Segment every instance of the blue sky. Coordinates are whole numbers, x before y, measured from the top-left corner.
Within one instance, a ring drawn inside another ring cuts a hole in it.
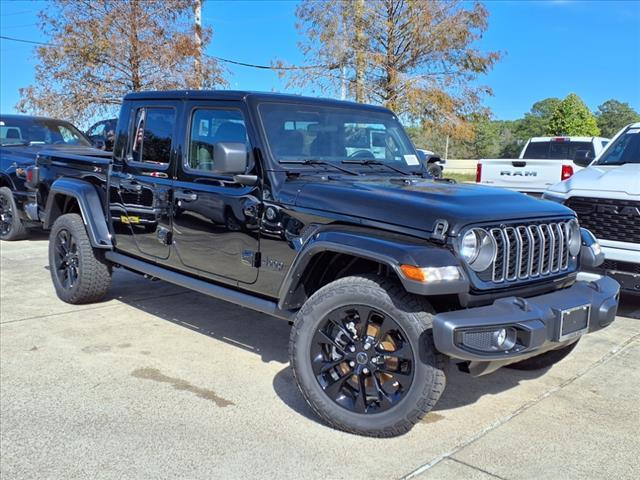
[[[484,102],[492,109],[495,119],[513,119],[521,117],[535,101],[552,96],[561,98],[574,91],[593,109],[610,97],[627,102],[640,112],[640,1],[489,1],[485,3],[490,13],[489,28],[478,46],[482,49],[503,51],[505,55],[492,72],[482,79],[481,83],[490,86],[495,94]],[[250,63],[267,64],[276,57],[291,63],[301,63],[302,57],[295,44],[299,39],[295,27],[295,1],[237,1],[207,0],[204,5],[203,22],[214,28],[214,38],[208,49],[209,54]],[[33,83],[35,57],[32,45],[0,40],[0,112],[11,112],[19,99],[18,88]],[[37,28],[37,11],[47,6],[47,1],[0,0],[0,35],[39,41],[47,41]],[[285,84],[275,73],[230,65],[230,87],[236,89],[285,91]]]

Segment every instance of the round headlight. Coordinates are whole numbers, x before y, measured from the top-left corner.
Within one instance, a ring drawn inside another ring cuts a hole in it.
[[[463,236],[461,244],[460,253],[463,259],[468,263],[473,262],[476,258],[479,252],[478,245],[478,237],[475,232],[475,230],[470,230]]]
[[[571,255],[575,256],[579,253],[581,246],[581,235],[580,228],[578,223],[575,219],[565,223],[565,233],[567,237],[568,248]]]
[[[460,246],[460,254],[467,264],[475,271],[480,272],[485,270],[491,265],[495,258],[497,248],[494,239],[490,236],[488,232],[482,229],[477,228],[468,231],[462,238]]]

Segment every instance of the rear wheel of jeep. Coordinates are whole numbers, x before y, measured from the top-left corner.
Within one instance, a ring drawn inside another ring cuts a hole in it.
[[[446,357],[435,350],[431,334],[432,315],[429,306],[405,291],[396,283],[377,277],[362,276],[342,278],[327,285],[315,293],[305,304],[296,317],[290,338],[289,350],[294,376],[305,399],[317,414],[331,426],[355,434],[379,437],[390,437],[405,433],[432,409],[444,390]]]
[[[102,299],[109,289],[111,282],[111,266],[104,258],[102,252],[92,247],[81,217],[77,214],[66,214],[59,217],[55,222],[50,233],[49,246],[49,264],[52,280],[57,294],[60,299],[68,303],[79,304],[96,302]]]
[[[21,221],[13,195],[13,192],[7,187],[0,187],[0,239],[7,241],[12,241],[26,238],[28,231]]]
[[[577,345],[579,340],[571,344],[556,350],[549,351],[537,356],[529,358],[517,363],[507,365],[507,368],[529,371],[541,369],[549,367],[559,362],[571,353]]]

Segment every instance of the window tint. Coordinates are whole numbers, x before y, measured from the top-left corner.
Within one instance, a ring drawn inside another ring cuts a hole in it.
[[[175,123],[175,110],[168,108],[141,108],[136,111],[131,144],[129,159],[133,161],[154,164],[164,165],[170,162],[171,145],[172,135]]]
[[[86,134],[92,137],[95,136],[99,136],[103,135],[105,127],[105,124],[102,122],[93,126]]]
[[[523,158],[528,159],[544,159],[548,158],[549,152],[549,142],[530,142],[526,148],[524,153]]]
[[[597,163],[599,165],[620,165],[628,163],[636,163],[640,164],[640,129],[636,128],[632,128],[627,130],[624,134],[619,136],[600,159]]]
[[[214,151],[214,144],[222,142],[241,143],[248,144],[245,122],[241,112],[233,109],[195,109],[192,115],[190,133],[190,141],[187,168],[207,172],[212,172],[215,164]]]
[[[530,142],[525,151],[523,158],[528,159],[575,159],[577,153],[581,158],[594,159],[594,150],[591,142],[552,141],[546,141],[544,142]]]
[[[550,153],[549,158],[556,159],[570,159],[572,160],[576,158],[576,154],[579,153],[581,158],[592,159],[594,158],[594,150],[591,142],[550,142]]]
[[[259,106],[259,111],[271,152],[278,161],[303,161],[307,159],[328,161],[338,163],[348,160],[361,160],[374,159],[390,163],[397,163],[398,167],[419,165],[414,149],[396,118],[391,113],[366,110],[359,107],[353,108],[334,107],[315,104],[308,105],[264,103]]]
[[[28,143],[29,145],[46,144],[60,144],[89,146],[90,144],[84,136],[72,125],[68,123],[52,119],[25,117],[3,117],[0,121],[0,143]]]

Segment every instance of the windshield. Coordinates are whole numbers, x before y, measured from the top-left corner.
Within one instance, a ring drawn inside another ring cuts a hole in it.
[[[620,165],[628,163],[640,163],[640,128],[629,128],[615,140],[595,163],[595,165]]]
[[[274,158],[280,162],[303,162],[311,160],[337,163],[352,162],[367,164],[366,160],[375,160],[369,164],[380,162],[392,166],[412,170],[420,166],[416,153],[403,128],[394,115],[386,112],[381,112],[355,107],[337,107],[314,104],[305,104],[262,103],[258,108],[269,148]]]
[[[52,119],[45,119],[29,117],[18,118],[10,118],[4,117],[0,119],[0,143],[3,145],[41,145],[58,144],[91,146],[90,142],[74,126],[69,123]]]
[[[594,155],[594,150],[591,142],[585,142],[558,140],[552,141],[538,141],[529,143],[523,155],[523,159],[568,159],[572,160],[578,157],[582,158],[593,159]]]

